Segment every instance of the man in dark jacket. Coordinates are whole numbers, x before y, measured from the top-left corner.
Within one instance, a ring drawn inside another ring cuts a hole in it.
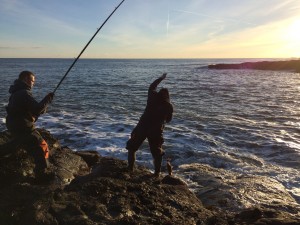
[[[163,136],[163,131],[166,123],[172,121],[173,107],[170,101],[168,89],[163,88],[157,93],[156,89],[160,82],[166,78],[166,72],[161,77],[155,80],[150,86],[148,90],[148,96],[146,108],[137,125],[133,130],[131,134],[131,138],[127,142],[126,148],[128,151],[128,170],[133,171],[135,161],[136,157],[136,152],[146,138],[147,138],[149,143],[150,149],[153,159],[155,170],[154,176],[159,176],[160,170],[161,170],[162,158],[164,154],[162,147],[164,141]]]
[[[36,177],[39,177],[47,175],[45,170],[48,166],[48,161],[49,153],[48,146],[46,142],[35,128],[35,123],[40,115],[46,112],[47,105],[52,101],[54,94],[52,93],[47,94],[41,102],[37,102],[32,95],[31,90],[35,82],[35,77],[33,73],[28,71],[24,71],[19,74],[19,78],[15,80],[13,85],[10,86],[9,93],[11,94],[8,105],[6,108],[7,111],[6,124],[8,130],[11,134],[13,139],[12,144],[23,147],[27,152],[33,156],[35,163],[35,173]]]

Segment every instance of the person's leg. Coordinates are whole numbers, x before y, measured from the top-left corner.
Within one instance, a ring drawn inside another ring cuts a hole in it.
[[[34,172],[37,174],[43,174],[48,166],[48,161],[49,153],[48,146],[46,142],[42,137],[38,131],[34,130],[33,132],[23,136],[22,141],[24,145],[25,149],[29,154],[33,156],[35,164],[35,167]]]
[[[133,171],[136,158],[136,152],[134,151],[129,150],[128,153],[128,169],[129,171]]]
[[[161,171],[162,160],[162,156],[164,156],[160,154],[155,156],[154,157],[154,161],[153,159],[155,169],[154,176],[157,176],[158,177]]]
[[[130,139],[127,141],[126,148],[128,151],[128,170],[133,171],[136,158],[136,152],[139,148],[145,139],[146,138],[145,136],[138,133],[139,132],[134,132],[134,134],[132,134]]]
[[[147,137],[149,138],[148,139],[152,156],[153,157],[154,169],[155,170],[154,175],[158,177],[160,173],[161,169],[162,162],[162,158],[164,154],[164,150],[162,149],[162,145],[164,141],[162,134],[159,134],[161,135]]]

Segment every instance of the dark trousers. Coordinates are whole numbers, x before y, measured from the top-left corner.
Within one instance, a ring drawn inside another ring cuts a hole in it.
[[[28,153],[30,155],[34,158],[35,167],[34,172],[37,173],[42,173],[48,166],[48,146],[47,144],[41,135],[37,130],[33,130],[32,132],[24,133],[12,133],[12,138],[13,138],[6,146],[10,145],[9,149],[24,148]]]
[[[133,169],[134,164],[135,160],[135,154],[146,138],[148,139],[148,141],[151,153],[154,161],[155,173],[156,175],[160,172],[162,160],[162,157],[164,154],[162,147],[164,140],[163,138],[162,129],[155,129],[157,130],[150,129],[147,131],[143,131],[145,130],[135,128],[132,134],[131,133],[131,138],[127,141],[126,148],[128,151],[128,163],[129,169]]]

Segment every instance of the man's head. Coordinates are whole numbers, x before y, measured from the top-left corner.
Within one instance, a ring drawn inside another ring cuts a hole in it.
[[[169,102],[170,100],[169,92],[167,88],[161,88],[159,92],[158,93],[160,97],[161,100]]]
[[[19,75],[19,80],[23,81],[26,84],[31,88],[32,88],[35,82],[35,77],[33,73],[29,71],[22,71]]]

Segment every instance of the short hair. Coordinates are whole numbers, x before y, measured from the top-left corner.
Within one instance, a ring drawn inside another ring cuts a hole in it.
[[[35,76],[32,72],[28,71],[22,71],[19,75],[19,80],[24,80],[30,76]]]

